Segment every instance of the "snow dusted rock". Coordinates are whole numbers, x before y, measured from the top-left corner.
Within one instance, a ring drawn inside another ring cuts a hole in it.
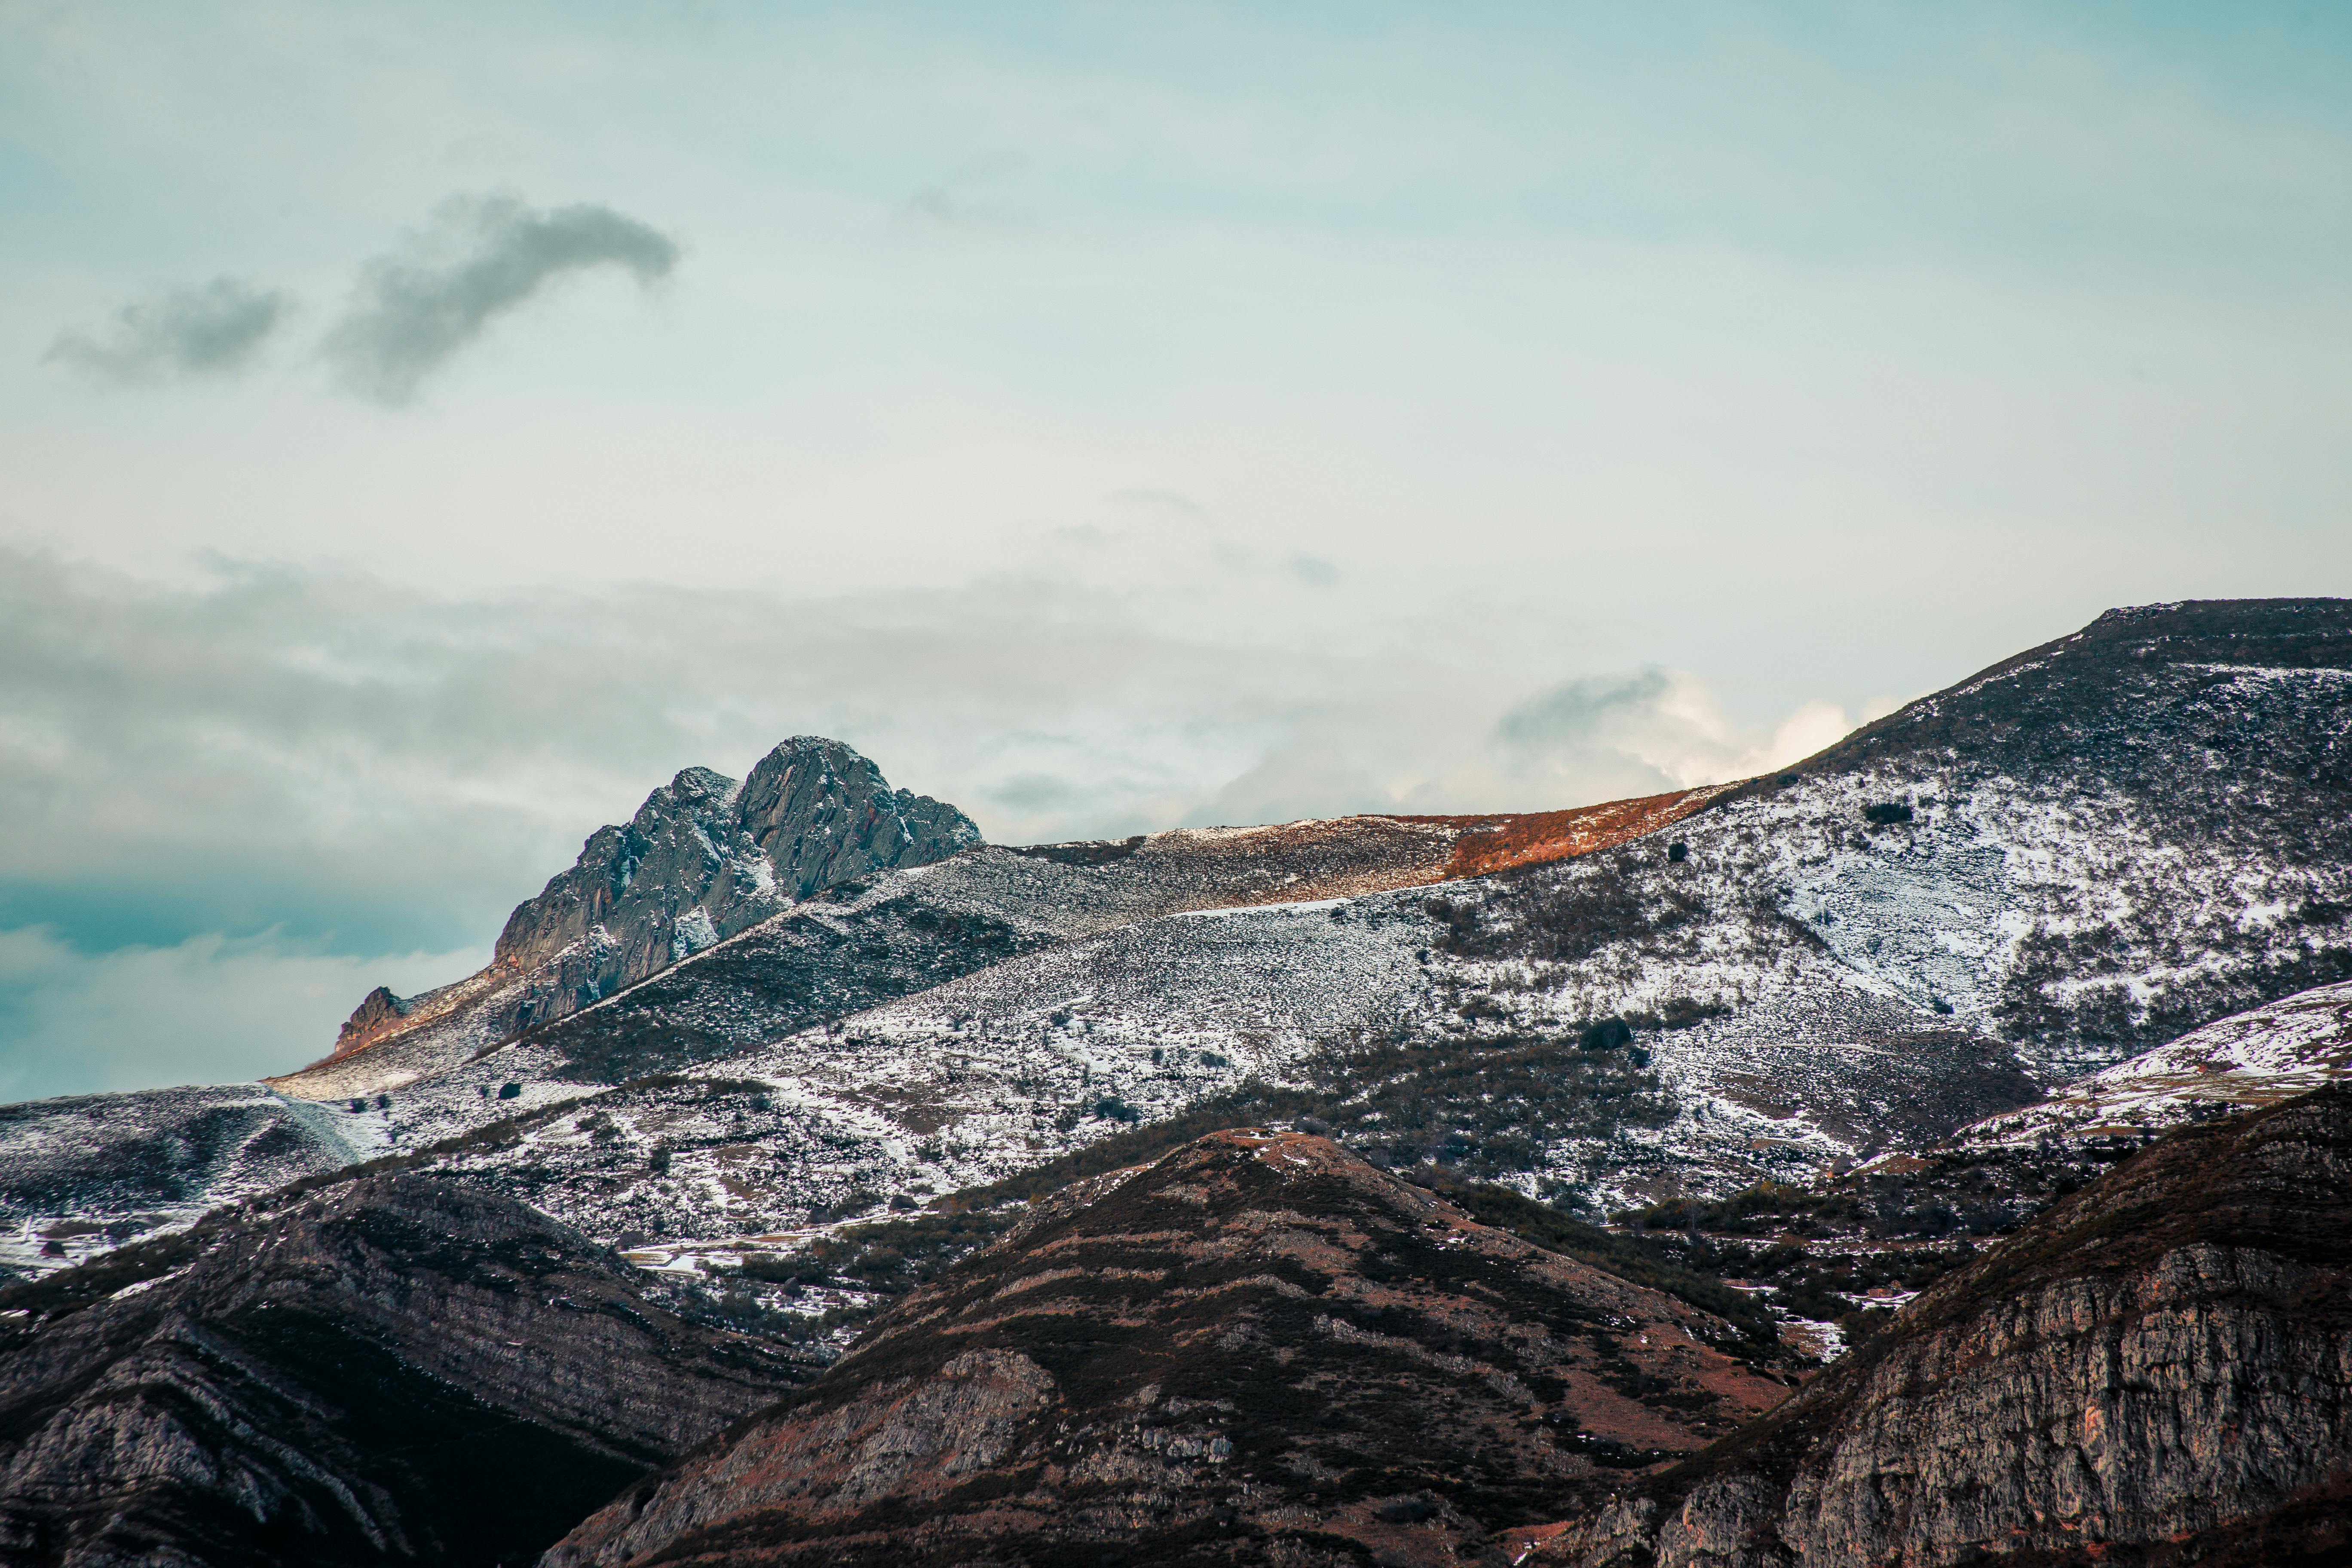
[[[380,1142],[366,1127],[314,1104],[276,1094],[257,1086],[226,1086],[71,1097],[0,1107],[0,1279],[52,1270],[163,1230],[180,1228],[218,1205],[364,1159]]]
[[[492,965],[474,977],[404,1000],[380,987],[364,999],[339,1037],[334,1053],[313,1068],[273,1081],[289,1093],[330,1100],[396,1089],[532,1026],[562,1018],[717,943],[826,887],[892,868],[928,864],[980,843],[979,830],[953,806],[888,785],[875,764],[839,742],[796,736],[775,747],[740,784],[705,768],[688,768],[650,795],[628,824],[601,828],[586,841],[576,865],[514,910],[497,942]]]
[[[1977,1123],[1954,1136],[1955,1148],[1990,1152],[2046,1142],[2052,1139],[2139,1137],[2248,1108],[2272,1104],[2352,1077],[2352,982],[2316,988],[2205,1026],[2168,1044],[2057,1089],[2044,1101]]]

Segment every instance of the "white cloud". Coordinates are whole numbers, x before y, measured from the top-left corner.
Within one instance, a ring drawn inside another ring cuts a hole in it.
[[[1522,772],[1555,782],[1564,789],[1601,777],[1620,782],[1624,795],[1735,781],[1784,767],[1832,743],[1856,727],[1840,706],[1825,701],[1807,701],[1769,728],[1733,723],[1706,683],[1694,674],[1651,668],[1628,675],[1589,678],[1565,683],[1516,706],[1497,725],[1497,742]]]

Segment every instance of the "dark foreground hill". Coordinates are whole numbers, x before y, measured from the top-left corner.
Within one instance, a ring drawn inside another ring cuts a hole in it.
[[[1547,1559],[1581,1568],[1772,1568],[1958,1563],[2256,1565],[2352,1562],[2352,1089],[2336,1086],[2268,1110],[2172,1135],[2052,1209],[1975,1263],[1930,1288],[1869,1342],[1764,1419],[1696,1459],[1642,1485],[1551,1543]]]
[[[1683,1300],[1527,1244],[1307,1134],[1228,1131],[1193,1142],[1088,1201],[1067,1201],[902,1302],[815,1384],[598,1513],[551,1555],[551,1563],[876,1564],[1123,1563],[1433,1563],[1492,1559],[1496,1532],[1544,1518],[1610,1477],[1690,1449],[1782,1394],[1771,1348]]]
[[[0,1291],[0,1559],[15,1568],[320,1568],[411,1563],[486,1565],[525,1563],[614,1490],[808,1374],[781,1349],[681,1320],[645,1298],[640,1275],[529,1209],[426,1178],[402,1175],[337,1185],[271,1215],[227,1218],[44,1281]]]

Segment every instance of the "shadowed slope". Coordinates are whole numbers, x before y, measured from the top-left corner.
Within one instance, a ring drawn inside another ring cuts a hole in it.
[[[394,1175],[335,1186],[274,1216],[227,1218],[44,1281],[0,1291],[0,1560],[21,1568],[143,1564],[308,1568],[387,1563],[487,1565],[526,1562],[613,1489],[800,1380],[806,1369],[767,1346],[680,1321],[645,1300],[636,1272],[525,1207],[424,1177]]]

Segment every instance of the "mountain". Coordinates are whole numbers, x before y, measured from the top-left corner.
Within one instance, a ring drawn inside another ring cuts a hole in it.
[[[2339,1086],[2221,1124],[2182,1130],[2150,1147],[1906,1305],[1883,1331],[1768,1415],[1704,1454],[1634,1488],[1551,1539],[1542,1560],[1588,1568],[1959,1563],[2279,1564],[2352,1562],[2352,1089]]]
[[[421,1563],[526,1563],[583,1514],[636,1477],[804,1380],[811,1369],[779,1346],[681,1318],[647,1296],[642,1275],[527,1208],[424,1176],[391,1175],[342,1183],[222,1217],[48,1280],[0,1289],[0,1557],[16,1565],[206,1564],[298,1568]]]
[[[352,1141],[351,1120],[316,1104],[289,1099],[249,1084],[79,1096],[0,1107],[0,1211],[16,1223],[0,1233],[0,1280],[76,1263],[159,1230],[184,1227],[215,1207],[356,1163],[374,1152],[369,1140]]]
[[[1988,1152],[2057,1140],[2137,1137],[2248,1107],[2268,1105],[2352,1077],[2352,982],[2322,986],[2205,1025],[2171,1042],[2063,1087],[2034,1104],[1962,1130],[1954,1142],[1964,1147]]]
[[[1391,1169],[1425,1162],[1597,1216],[1906,1155],[2211,1019],[2352,974],[2352,612],[2342,600],[2205,602],[2121,611],[1905,709],[1801,765],[1742,785],[1522,818],[1356,818],[1019,849],[985,846],[832,883],[665,967],[649,978],[502,1043],[483,1002],[276,1083],[289,1096],[337,1097],[340,1136],[362,1155],[410,1157],[539,1207],[606,1242],[716,1259],[890,1202],[928,1203],[1180,1115],[1234,1124],[1307,1115]],[[682,873],[648,851],[625,889],[635,910],[701,910],[712,885],[698,847]],[[11,1210],[25,1235],[76,1225],[121,1233],[140,1213],[98,1191]],[[585,911],[568,893],[539,907]]]
[[[815,1384],[621,1497],[550,1553],[550,1564],[942,1564],[972,1562],[1276,1562],[1297,1565],[1454,1563],[1630,1466],[1691,1450],[1786,1392],[1737,1327],[1683,1300],[1518,1240],[1310,1135],[1239,1131],[1213,1134],[1032,1219],[1017,1233],[906,1298]]]
[[[1159,1559],[1276,1545],[1300,1561],[1509,1557],[1540,1527],[1583,1552],[1608,1491],[1633,1558],[1664,1542],[1679,1480],[1619,1484],[1713,1437],[1811,1367],[1811,1401],[1915,1342],[1929,1372],[1965,1368],[1911,1329],[1953,1300],[1997,1315],[1990,1263],[2141,1165],[2172,1175],[2065,1237],[2114,1283],[2157,1265],[2104,1241],[2210,1211],[2181,1247],[2272,1247],[2247,1268],[2320,1267],[2263,1239],[2255,1201],[2200,1208],[2208,1165],[2164,1164],[2241,1110],[2334,1081],[2352,978],[2352,605],[2273,599],[2121,610],[1918,702],[1768,778],[1559,812],[1456,817],[1364,816],[1007,848],[831,741],[788,741],[741,784],[689,769],[512,916],[489,970],[420,998],[371,995],[325,1060],[265,1086],[80,1097],[0,1110],[0,1328],[29,1339],[0,1513],[50,1543],[205,1539],[298,1495],[321,1525],[299,1540],[366,1562],[367,1520],[396,1520],[417,1561],[473,1563],[542,1546],[622,1488],[680,1551],[797,1555],[908,1546],[1093,1563],[1119,1509],[1155,1530]],[[586,1479],[505,1535],[455,1524],[466,1488],[413,1468],[482,1422],[509,1422]],[[1184,1376],[1292,1389],[1246,1446],[1155,1470],[1120,1436]],[[1051,1438],[1096,1481],[1025,1469],[1047,1429],[1008,1414],[1003,1448],[948,1478],[907,1435],[1045,1390],[1087,1416]],[[332,1370],[376,1352],[271,1341],[245,1303],[300,1298],[393,1358],[382,1395],[338,1402]],[[1245,1255],[1265,1266],[1215,1296],[1265,1340],[1205,1350],[1164,1283]],[[110,1424],[150,1367],[219,1422],[150,1455]],[[1415,1392],[1412,1421],[1455,1481],[1355,1421],[1354,1364]],[[1798,1518],[1774,1487],[1812,1460],[1760,1436],[1719,1465],[1757,1521]],[[583,1340],[524,1255],[586,1281],[649,1339]],[[1370,1280],[1430,1330],[1326,1357]],[[2261,1477],[2200,1470],[2223,1527],[2302,1506]],[[2255,1290],[2242,1320],[2187,1286],[2171,1300],[2234,1333],[2320,1333]],[[373,1422],[431,1387],[477,1402],[428,1441]],[[81,1429],[132,1459],[76,1492],[47,1456]],[[2025,1299],[2131,1316],[2086,1275],[2015,1275]],[[564,1549],[596,1562],[634,1553],[641,1520],[607,1511]],[[715,1455],[807,1488],[743,1513]],[[492,1374],[493,1354],[559,1345],[544,1390]],[[1479,1277],[1401,1241],[1436,1217]],[[676,1376],[676,1421],[630,1414],[635,1389]],[[1524,1418],[1564,1407],[1591,1439],[1546,1445]],[[1278,1368],[1317,1363],[1337,1404],[1304,1404]],[[743,1418],[648,1490],[626,1479]],[[1898,1549],[1936,1563],[1976,1546],[1931,1531]],[[882,1444],[845,1470],[826,1431]],[[1812,1562],[1893,1542],[1856,1527]],[[2286,1206],[2283,1224],[2326,1242],[2326,1215]],[[173,1360],[184,1329],[229,1359]],[[83,1360],[110,1370],[85,1388],[54,1370]],[[576,1384],[613,1412],[544,1402]],[[1324,1426],[1370,1457],[1342,1466]]]

